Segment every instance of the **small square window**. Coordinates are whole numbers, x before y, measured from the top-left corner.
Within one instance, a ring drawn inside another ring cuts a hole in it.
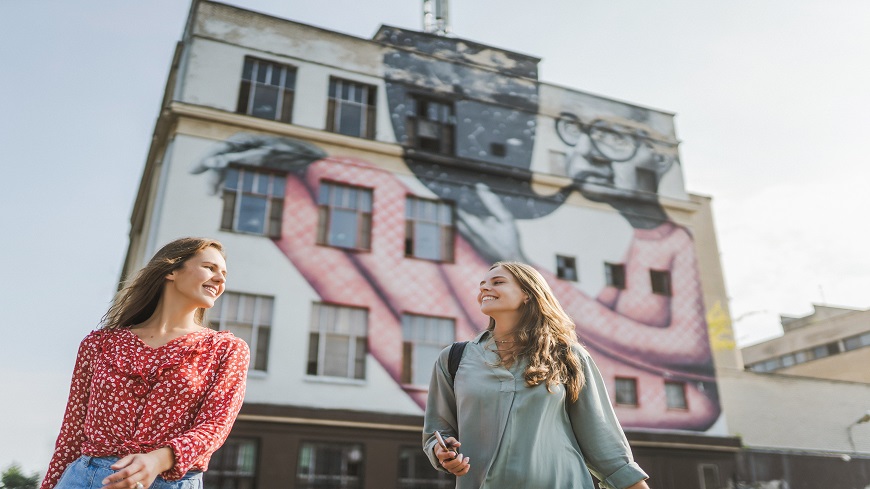
[[[655,171],[647,168],[639,167],[635,169],[636,173],[636,188],[641,191],[652,193],[657,193],[657,177]]]
[[[625,264],[605,263],[606,281],[607,286],[610,286],[619,289],[626,289],[626,281]]]
[[[414,99],[415,115],[409,118],[407,127],[409,144],[413,147],[425,151],[452,155],[455,151],[455,121],[454,106],[453,102],[435,100],[423,98]]]
[[[490,144],[490,152],[492,156],[505,157],[507,153],[507,146],[503,143],[498,143],[494,142]]]
[[[634,406],[638,406],[637,380],[633,378],[625,378],[617,377],[615,380],[615,403],[619,405]]]
[[[665,381],[665,386],[666,400],[668,409],[687,409],[687,404],[685,384],[682,382]]]
[[[578,275],[576,265],[576,258],[568,256],[556,255],[556,261],[557,277],[565,280],[576,281],[578,280]]]
[[[666,296],[672,296],[671,287],[671,276],[669,271],[655,270],[650,270],[650,276],[652,291],[654,294]]]

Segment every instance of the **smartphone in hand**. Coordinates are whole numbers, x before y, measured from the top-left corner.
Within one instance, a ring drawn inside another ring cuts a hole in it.
[[[445,440],[442,436],[439,431],[435,430],[434,435],[438,443],[444,451],[452,451],[456,454],[456,450],[455,450],[449,446],[447,444]]]

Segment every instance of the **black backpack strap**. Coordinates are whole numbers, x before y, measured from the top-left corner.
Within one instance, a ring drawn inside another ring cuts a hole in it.
[[[468,342],[466,341],[462,341],[460,342],[454,342],[451,347],[449,354],[448,365],[448,371],[450,375],[451,384],[453,383],[461,361],[464,350]]]

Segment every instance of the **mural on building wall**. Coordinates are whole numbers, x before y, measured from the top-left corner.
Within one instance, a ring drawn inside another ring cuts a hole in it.
[[[421,192],[398,176],[362,159],[330,155],[313,145],[288,138],[240,134],[216,146],[194,171],[210,173],[217,193],[231,165],[258,166],[287,172],[280,234],[274,241],[325,303],[366,308],[368,312],[368,352],[421,408],[426,400],[425,384],[408,381],[402,320],[406,313],[454,319],[456,339],[472,338],[487,325],[476,303],[476,285],[494,260],[518,259],[538,266],[577,325],[579,337],[595,357],[612,390],[615,377],[637,380],[637,406],[616,406],[624,427],[708,430],[719,417],[720,412],[693,238],[687,229],[669,220],[656,194],[665,177],[679,165],[676,149],[641,109],[621,115],[584,104],[582,100],[563,100],[561,115],[539,124],[537,75],[521,67],[524,78],[507,77],[488,71],[397,50],[384,55],[387,103],[397,140],[409,148],[404,159],[418,182],[438,198],[455,206],[452,262],[407,257],[406,228],[406,199]],[[539,250],[531,257],[522,249],[524,224],[582,212],[578,206],[564,203],[573,192],[613,209],[593,211],[631,232],[625,240],[610,239],[607,226],[588,230],[620,250],[624,284],[591,291],[556,276],[553,265]],[[357,250],[316,244],[323,241],[323,181],[370,188],[370,241]],[[538,194],[532,184],[532,157],[538,140],[552,141],[571,183],[547,195]],[[667,406],[666,382],[683,384],[687,406],[676,409]],[[651,289],[651,270],[665,278],[657,294]],[[448,153],[462,159],[458,165],[438,154]],[[486,56],[477,48],[466,56]]]

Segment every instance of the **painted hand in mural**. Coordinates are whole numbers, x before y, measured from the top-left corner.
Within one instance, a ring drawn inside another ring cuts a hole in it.
[[[488,215],[479,216],[459,208],[457,210],[457,227],[463,237],[469,241],[478,252],[494,261],[501,260],[514,260],[524,262],[528,262],[521,249],[519,234],[514,217],[485,183],[477,182],[474,187],[478,197],[488,211]]]
[[[326,156],[326,153],[316,146],[299,140],[294,139],[244,133],[239,133],[218,144],[206,155],[199,162],[191,173],[198,174],[208,172],[213,194],[217,194],[224,180],[225,170],[232,165],[266,167],[290,172],[303,170],[310,163]]]

